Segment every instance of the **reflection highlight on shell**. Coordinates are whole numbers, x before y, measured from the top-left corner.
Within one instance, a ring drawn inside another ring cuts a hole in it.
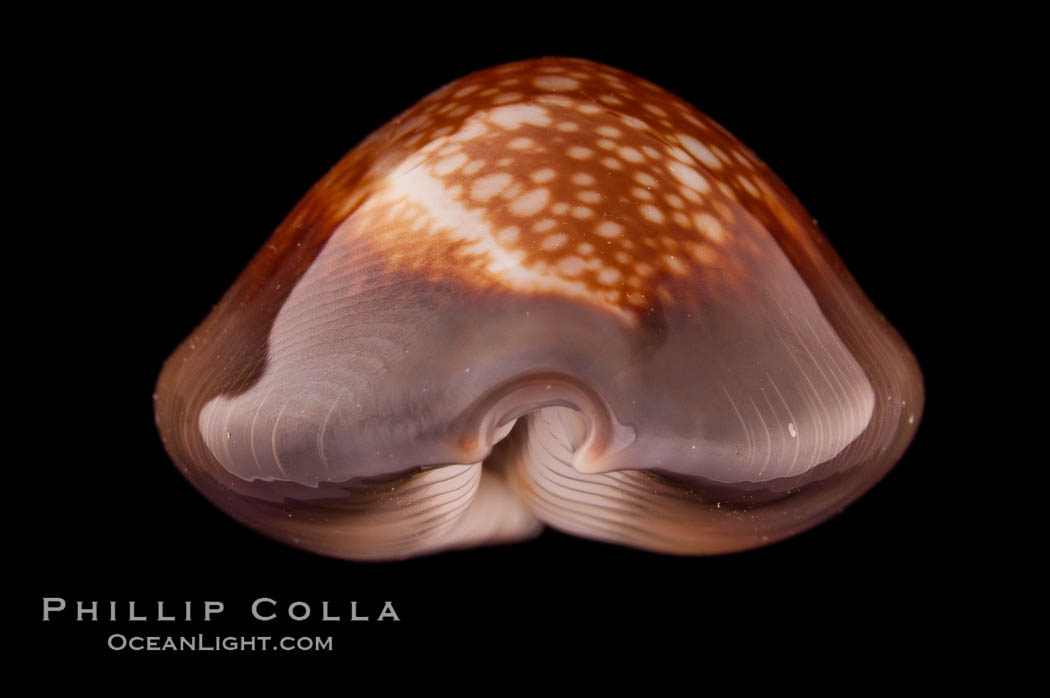
[[[674,554],[712,554],[755,547],[798,533],[828,518],[869,489],[896,463],[915,433],[923,404],[922,378],[907,346],[867,300],[799,202],[748,148],[693,107],[644,79],[580,59],[544,58],[477,72],[437,90],[366,138],[306,194],[210,314],[164,365],[155,392],[156,421],[167,451],[185,476],[218,507],[259,532],[310,551],[351,559],[387,559],[529,538],[546,525],[580,536]]]

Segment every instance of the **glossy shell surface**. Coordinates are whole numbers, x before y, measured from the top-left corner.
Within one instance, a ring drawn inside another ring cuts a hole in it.
[[[307,193],[197,330],[181,345],[162,370],[155,396],[157,425],[173,461],[200,491],[234,518],[276,539],[324,554],[355,559],[393,559],[445,549],[525,539],[547,524],[578,535],[662,552],[706,555],[758,546],[800,532],[835,514],[877,482],[899,459],[918,426],[923,400],[921,375],[904,342],[864,296],[803,207],[754,153],[697,109],[639,77],[585,60],[553,58],[518,62],[469,75],[434,92],[365,139]]]

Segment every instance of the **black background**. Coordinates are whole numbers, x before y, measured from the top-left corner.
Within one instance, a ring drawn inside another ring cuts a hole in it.
[[[547,653],[662,646],[684,631],[696,652],[737,646],[760,655],[782,646],[851,652],[891,633],[911,648],[951,626],[959,609],[956,546],[977,527],[948,513],[944,471],[970,466],[946,445],[953,435],[942,409],[958,362],[942,341],[947,321],[937,310],[944,268],[952,263],[946,241],[965,233],[942,224],[939,182],[949,175],[944,102],[966,72],[970,54],[961,46],[946,50],[908,23],[843,21],[846,32],[818,28],[686,23],[669,18],[652,26],[625,22],[575,34],[544,24],[465,35],[452,28],[421,29],[408,40],[382,28],[298,26],[260,36],[243,26],[213,31],[197,26],[77,35],[48,70],[38,185],[48,200],[33,213],[53,227],[54,296],[40,295],[38,358],[50,367],[36,424],[44,433],[34,466],[47,472],[45,506],[35,505],[18,538],[26,549],[26,613],[48,653],[111,658],[104,641],[111,632],[335,635],[335,653],[354,658],[466,640],[472,651],[510,652],[526,638],[540,637]],[[725,126],[770,165],[808,208],[867,294],[909,343],[925,374],[928,404],[914,444],[887,478],[842,514],[805,534],[763,549],[712,558],[675,558],[547,533],[521,545],[449,553],[397,563],[361,564],[322,558],[274,543],[240,526],[205,501],[172,467],[153,426],[151,391],[162,362],[205,315],[308,187],[364,136],[432,90],[475,69],[538,55],[575,55],[632,71],[685,98]],[[39,622],[43,596],[77,600],[167,602],[222,600],[227,611],[213,624],[102,623]],[[368,610],[393,600],[401,623],[256,623],[247,608],[258,596],[343,608],[353,599]]]

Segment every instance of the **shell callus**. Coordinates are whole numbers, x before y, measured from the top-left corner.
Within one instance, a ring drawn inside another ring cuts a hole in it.
[[[155,395],[157,425],[172,459],[197,488],[236,519],[274,538],[323,554],[356,559],[386,559],[531,537],[545,524],[579,535],[662,552],[700,554],[746,549],[795,534],[824,520],[866,491],[896,463],[913,436],[923,406],[922,384],[916,363],[901,339],[870,304],[796,199],[753,153],[699,111],[658,87],[625,72],[583,60],[548,58],[480,71],[439,89],[368,137],[309,191],[203,323],[164,365]]]

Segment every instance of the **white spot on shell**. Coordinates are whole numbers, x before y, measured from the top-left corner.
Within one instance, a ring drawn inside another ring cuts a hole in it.
[[[547,110],[540,106],[528,104],[515,104],[492,109],[488,117],[492,122],[503,128],[513,130],[524,124],[539,126],[548,126],[552,123]]]
[[[555,91],[570,90],[579,88],[580,84],[578,80],[565,76],[549,75],[545,75],[536,78],[532,83],[541,89]]]
[[[497,195],[511,183],[512,179],[511,175],[504,173],[497,173],[481,177],[475,180],[471,188],[471,198],[480,201],[486,201]]]
[[[453,97],[460,98],[468,95],[480,89],[480,85],[474,84],[462,88],[453,94]]]
[[[540,103],[565,108],[571,108],[574,103],[572,99],[562,95],[545,94],[536,97],[536,101]]]
[[[672,161],[667,164],[667,168],[676,179],[686,186],[695,191],[703,193],[710,191],[710,186],[705,178],[693,168],[680,162]]]
[[[584,260],[576,256],[570,256],[564,258],[559,261],[558,266],[559,270],[564,274],[570,276],[576,276],[583,272],[586,266]]]
[[[561,233],[548,236],[541,242],[541,249],[548,251],[556,250],[564,245],[568,239],[566,235]]]
[[[709,214],[703,213],[694,215],[693,220],[698,230],[713,242],[718,243],[722,243],[725,238],[725,231],[720,222],[714,217]]]
[[[789,422],[788,426],[788,430],[792,438],[796,438],[798,434],[798,433],[794,424]]]
[[[523,188],[522,184],[519,182],[514,182],[506,189],[501,193],[501,197],[509,201],[517,197],[522,192]]]
[[[629,127],[641,130],[648,129],[647,124],[643,121],[632,116],[626,115],[622,115],[621,120]]]
[[[445,176],[451,173],[468,162],[469,158],[465,153],[459,153],[443,159],[436,163],[433,168],[434,173],[438,176]]]
[[[555,178],[556,174],[554,170],[550,168],[543,168],[532,173],[530,177],[533,181],[539,184],[547,182]]]
[[[664,259],[664,263],[671,272],[680,275],[684,275],[688,270],[687,265],[679,258],[673,255],[666,255]]]
[[[685,199],[698,204],[702,202],[701,197],[693,190],[683,185],[679,187],[679,191]]]
[[[718,182],[718,187],[719,189],[725,197],[733,201],[738,201],[736,194],[732,188],[728,184],[724,182]]]
[[[662,223],[665,219],[665,218],[662,212],[654,206],[646,204],[640,207],[641,214],[648,220],[655,223]]]
[[[499,243],[504,245],[512,243],[517,240],[520,230],[517,226],[509,226],[499,231],[496,236]]]
[[[634,177],[637,182],[645,186],[650,187],[657,186],[657,180],[649,174],[645,172],[637,172]]]
[[[530,191],[518,197],[510,204],[509,209],[512,214],[519,216],[531,216],[536,214],[546,207],[549,201],[550,194],[548,189],[541,187]]]
[[[687,152],[681,148],[669,145],[665,147],[667,152],[667,153],[684,164],[691,164],[693,161]]]
[[[603,221],[594,229],[599,236],[607,238],[614,238],[620,236],[623,232],[623,226],[612,221]]]
[[[586,159],[593,156],[593,150],[585,147],[576,145],[569,148],[567,152],[570,158],[579,159]]]
[[[680,113],[687,121],[704,130],[707,130],[707,126],[689,112],[689,108],[685,106],[679,106]]]
[[[514,101],[519,99],[523,96],[521,93],[513,92],[508,93],[504,93],[497,96],[493,99],[493,103],[498,104],[503,104]]]
[[[677,138],[684,148],[700,162],[709,167],[716,169],[721,169],[722,164],[716,156],[702,143],[696,139],[686,134],[678,134]]]
[[[686,241],[685,246],[690,254],[702,265],[714,265],[718,260],[718,256],[712,248],[706,245],[698,244],[690,241]]]
[[[635,163],[644,162],[644,157],[637,149],[627,146],[620,148],[618,152],[621,158],[629,162]]]
[[[746,177],[740,174],[737,178],[739,182],[744,188],[750,194],[755,197],[759,197],[759,191],[751,181]]]

